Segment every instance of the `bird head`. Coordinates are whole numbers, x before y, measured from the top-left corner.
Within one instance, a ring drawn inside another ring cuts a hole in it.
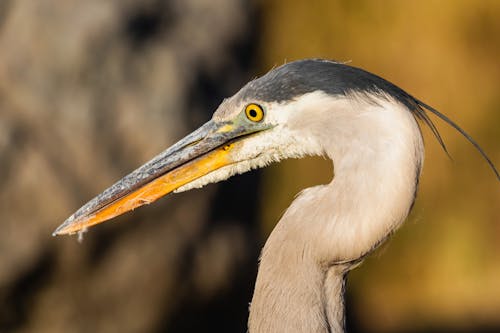
[[[420,118],[428,125],[442,144],[438,132],[423,110],[428,107],[388,81],[361,69],[326,60],[302,60],[289,63],[272,70],[265,75],[250,82],[233,96],[223,101],[208,122],[117,182],[83,206],[54,231],[54,235],[71,234],[107,220],[143,205],[148,204],[170,193],[183,191],[226,179],[233,175],[288,158],[298,158],[308,155],[341,155],[359,142],[358,138],[365,136],[364,142],[371,142],[371,138],[393,130],[395,127],[382,112],[366,112],[367,105],[388,102],[402,107],[404,113],[411,114],[412,127],[414,122],[413,117]],[[446,118],[454,128],[460,128]],[[430,107],[433,113],[438,112]]]

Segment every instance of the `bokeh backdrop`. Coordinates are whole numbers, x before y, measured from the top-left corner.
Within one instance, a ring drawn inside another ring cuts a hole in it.
[[[318,158],[285,162],[198,190],[172,196],[90,230],[80,244],[75,237],[51,237],[52,230],[86,201],[208,119],[219,103],[250,79],[288,61],[312,56],[346,61],[387,78],[454,119],[476,138],[498,166],[500,162],[500,1],[492,0],[397,1],[337,0],[308,1],[180,0],[86,0],[5,0],[0,2],[0,332],[244,332],[261,245],[299,189],[331,180],[332,162]],[[500,324],[500,188],[491,171],[470,144],[447,125],[436,120],[453,159],[449,159],[425,128],[426,158],[419,196],[410,218],[391,240],[351,273],[347,284],[349,332],[499,332]]]

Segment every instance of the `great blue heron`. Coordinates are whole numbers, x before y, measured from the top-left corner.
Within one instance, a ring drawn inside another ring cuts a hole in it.
[[[327,60],[302,60],[286,64],[247,84],[236,94],[222,103],[208,122],[94,198],[70,217],[53,234],[71,234],[153,201],[173,191],[178,192],[200,187],[287,158],[299,158],[309,155],[323,155],[335,161],[334,178],[329,184],[316,186],[303,190],[292,203],[269,237],[263,250],[248,322],[250,332],[342,332],[344,325],[343,293],[346,274],[402,224],[411,209],[416,193],[424,156],[424,145],[417,119],[428,125],[442,146],[446,149],[436,128],[427,115],[426,110],[443,119],[465,136],[480,152],[500,180],[496,168],[477,143],[450,119],[388,81],[358,68]]]

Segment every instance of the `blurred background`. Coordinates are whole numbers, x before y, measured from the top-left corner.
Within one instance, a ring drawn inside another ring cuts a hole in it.
[[[500,166],[500,2],[495,0],[387,1],[345,0],[301,1],[171,0],[86,0],[4,0],[0,2],[0,332],[244,332],[255,278],[259,252],[274,224],[300,189],[331,180],[332,163],[319,158],[283,162],[206,188],[172,196],[92,229],[81,244],[73,237],[51,237],[51,232],[83,203],[206,121],[224,97],[232,95],[247,81],[284,62],[307,57],[319,57],[346,61],[385,77],[451,117],[477,139],[494,162]],[[391,240],[349,275],[347,295],[347,317],[349,332],[500,332],[500,190],[494,175],[472,146],[446,124],[435,120],[454,160],[449,160],[427,129],[423,130],[426,141],[426,158],[419,196],[410,218]]]

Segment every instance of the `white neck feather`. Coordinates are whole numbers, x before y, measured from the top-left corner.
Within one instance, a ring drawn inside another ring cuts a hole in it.
[[[405,219],[412,205],[423,159],[423,143],[416,120],[405,107],[389,99],[379,98],[372,103],[360,102],[356,98],[324,100],[331,98],[324,94],[319,99],[316,92],[293,103],[300,109],[308,112],[298,111],[287,119],[287,129],[298,136],[314,138],[325,154],[335,161],[335,178],[330,184],[317,186],[304,190],[288,209],[270,236],[263,250],[249,320],[249,332],[343,332],[343,283],[345,275],[355,261],[366,255],[390,235]],[[311,147],[311,151],[318,151],[318,147]]]

